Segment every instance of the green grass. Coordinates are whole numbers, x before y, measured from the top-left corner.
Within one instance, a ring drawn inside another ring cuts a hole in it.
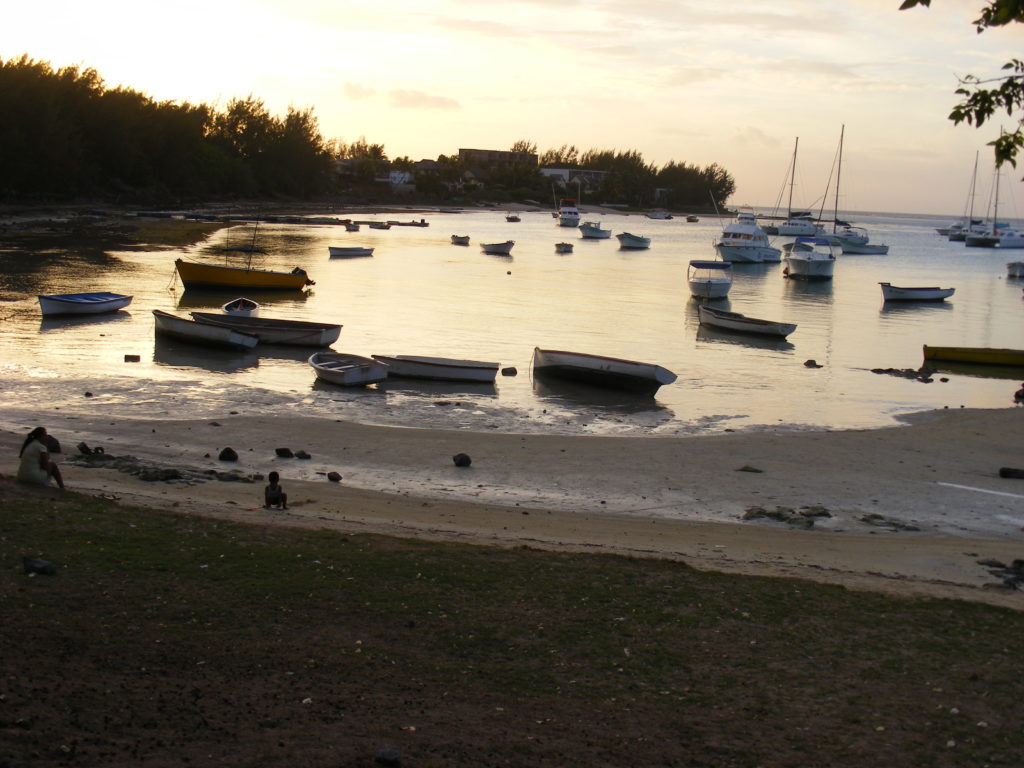
[[[1024,614],[979,604],[940,600],[906,600],[798,581],[703,573],[674,562],[457,545],[242,525],[121,506],[72,494],[49,500],[21,496],[8,486],[0,520],[0,647],[12,673],[3,675],[0,764],[164,765],[187,761],[223,765],[370,765],[377,744],[397,743],[412,765],[625,765],[790,766],[965,765],[1018,766],[1024,747],[1018,712],[1023,666],[1019,650]],[[25,554],[56,563],[58,575],[27,577],[20,567]]]

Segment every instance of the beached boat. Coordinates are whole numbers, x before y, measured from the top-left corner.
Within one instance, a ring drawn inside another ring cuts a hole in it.
[[[589,221],[580,225],[579,228],[582,238],[587,239],[607,239],[611,237],[612,233],[611,229],[603,229],[599,222]]]
[[[237,331],[231,328],[204,324],[159,310],[153,310],[155,322],[155,333],[199,344],[240,349],[251,349],[259,343],[259,338],[251,334]]]
[[[732,282],[731,263],[726,261],[700,260],[690,260],[687,279],[690,291],[694,297],[712,299],[723,298],[728,295]]]
[[[199,323],[221,326],[257,336],[262,343],[302,346],[325,347],[338,340],[342,325],[282,319],[234,316],[202,312],[190,312],[191,317]]]
[[[470,236],[466,235],[451,235],[451,243],[457,245],[461,245],[465,246],[469,245],[470,241]]]
[[[565,242],[560,242],[555,244],[555,249],[556,253],[569,253],[573,252],[573,244]]]
[[[329,246],[329,254],[330,258],[345,258],[368,257],[373,255],[374,248],[370,247],[345,247]]]
[[[699,321],[702,325],[711,326],[727,330],[745,333],[784,338],[795,331],[797,326],[793,324],[772,321],[750,317],[737,313],[712,308],[703,303],[698,306]]]
[[[735,221],[725,226],[719,238],[715,243],[715,247],[720,257],[725,261],[736,263],[777,263],[781,261],[781,250],[771,246],[765,232],[758,224],[755,214],[750,211],[739,211]]]
[[[224,314],[236,316],[254,317],[259,314],[260,305],[258,302],[244,297],[239,297],[222,305],[221,309]]]
[[[492,255],[509,255],[515,243],[512,240],[500,243],[481,244],[481,248],[483,252]]]
[[[645,249],[650,247],[651,239],[643,236],[637,235],[628,232],[624,232],[615,236],[620,242],[620,248],[627,249]]]
[[[938,347],[923,345],[924,360],[930,360],[987,365],[994,365],[1024,367],[1024,350],[1000,348],[972,347]]]
[[[374,354],[373,358],[388,365],[388,375],[391,376],[449,381],[480,382],[494,382],[500,363],[438,357],[402,355],[390,356]]]
[[[818,280],[827,280],[833,277],[837,246],[832,245],[828,239],[823,237],[798,237],[794,242],[783,244],[785,266],[784,271],[784,277],[795,279]]]
[[[132,302],[133,296],[107,292],[37,295],[42,316],[96,314],[114,312],[127,306]]]
[[[573,198],[560,198],[557,214],[558,225],[565,227],[578,227],[580,222],[580,212],[577,206],[577,200]]]
[[[581,353],[535,348],[532,364],[534,375],[548,375],[608,387],[653,394],[663,385],[676,381],[676,374],[658,365],[617,358]]]
[[[381,381],[388,377],[388,365],[366,357],[352,354],[331,352],[318,352],[310,356],[308,363],[314,369],[317,379],[341,386],[363,386]]]
[[[884,301],[942,301],[954,294],[955,288],[925,287],[900,287],[894,286],[887,282],[880,282]]]
[[[186,261],[180,258],[175,261],[176,271],[186,289],[217,289],[238,288],[267,291],[272,290],[302,290],[305,286],[314,284],[305,271],[297,267],[290,272],[285,272],[219,265]]]

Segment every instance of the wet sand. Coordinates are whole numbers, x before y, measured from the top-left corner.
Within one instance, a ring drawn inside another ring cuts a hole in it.
[[[50,413],[43,420],[28,413],[8,414],[0,434],[0,474],[14,477],[22,435],[40,422],[61,440],[65,454],[61,462],[68,488],[87,494],[112,496],[132,504],[264,525],[298,526],[482,544],[676,559],[696,568],[746,574],[794,577],[905,596],[947,597],[1024,608],[1024,592],[1005,589],[981,560],[1011,561],[1024,558],[1024,481],[998,477],[999,467],[1024,467],[1024,409],[932,411],[910,417],[910,426],[841,432],[780,431],[677,438],[640,438],[494,434],[370,426],[329,420],[228,415],[215,421],[134,420]],[[247,476],[278,470],[290,499],[288,512],[266,510],[261,507],[263,482],[152,482],[115,469],[86,467],[72,459],[79,441],[156,466],[231,471]],[[809,530],[776,521],[742,519],[753,506],[769,510],[814,507],[827,512]],[[310,460],[275,457],[276,447],[308,451]],[[470,468],[456,468],[451,456],[462,451],[473,459]],[[216,460],[225,445],[239,453],[238,463]],[[331,470],[343,475],[339,484],[325,478]]]

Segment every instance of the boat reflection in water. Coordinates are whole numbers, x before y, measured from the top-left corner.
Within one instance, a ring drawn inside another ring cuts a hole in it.
[[[401,395],[430,397],[466,395],[465,396],[497,398],[497,386],[492,382],[476,382],[444,381],[425,379],[390,377],[379,385],[382,390],[390,394]]]
[[[605,416],[631,416],[640,415],[649,416],[652,421],[659,421],[674,418],[674,412],[669,408],[658,403],[652,394],[590,385],[580,382],[570,380],[535,370],[532,377],[534,395],[551,406],[559,406],[571,411],[583,408],[593,413]],[[577,413],[573,418],[580,419],[585,418]]]
[[[192,368],[220,374],[231,374],[258,367],[260,362],[260,354],[254,350],[243,351],[226,348],[213,348],[176,340],[171,337],[158,335],[154,337],[153,362],[158,365],[179,368]]]
[[[175,306],[179,310],[199,310],[220,311],[223,304],[239,297],[238,290],[217,291],[213,290],[202,291],[186,290],[180,294]],[[245,297],[259,303],[262,313],[267,314],[268,308],[302,306],[313,292],[307,291],[289,293],[258,291],[246,291]]]
[[[962,363],[939,360],[925,360],[923,366],[939,373],[959,375],[979,378],[1024,381],[1024,367],[999,365],[991,365],[971,363]],[[1007,399],[1008,403],[1010,399],[1009,393]]]
[[[62,331],[67,329],[104,324],[114,324],[131,320],[132,314],[124,309],[109,313],[78,315],[64,315],[45,317],[41,319],[39,328],[40,332]]]
[[[722,329],[700,325],[697,330],[696,337],[699,342],[706,342],[730,344],[761,349],[779,351],[789,351],[795,349],[795,345],[783,338],[730,331]]]

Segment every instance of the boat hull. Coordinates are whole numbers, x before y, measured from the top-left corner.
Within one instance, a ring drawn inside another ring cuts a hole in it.
[[[889,246],[882,244],[854,244],[841,242],[842,253],[852,255],[884,255],[888,254]]]
[[[583,239],[608,239],[612,236],[612,231],[607,229],[603,229],[595,222],[585,222],[578,227]]]
[[[645,249],[649,248],[651,240],[646,237],[634,235],[630,233],[622,233],[616,236],[620,244],[620,248],[627,249]]]
[[[658,365],[616,358],[555,350],[534,349],[533,370],[536,375],[547,375],[595,385],[653,395],[661,386],[676,381],[676,374]]]
[[[481,244],[481,248],[484,253],[492,255],[509,255],[514,245],[514,241],[508,241],[503,243]]]
[[[731,245],[719,242],[715,247],[722,260],[734,263],[779,263],[781,259],[781,250],[768,246],[744,245]]]
[[[363,386],[385,380],[388,375],[388,366],[381,362],[357,355],[341,353],[315,353],[307,360],[315,373],[318,380],[341,386]]]
[[[451,243],[455,245],[468,246],[470,242],[470,236],[451,235]]]
[[[699,322],[704,325],[741,333],[780,338],[784,338],[796,330],[797,325],[748,317],[738,313],[716,310],[701,304],[698,308]]]
[[[899,287],[886,283],[880,283],[884,301],[942,301],[954,294],[955,288],[946,289],[935,287]]]
[[[267,291],[274,290],[290,291],[299,290],[312,283],[305,272],[299,269],[290,273],[199,263],[177,259],[175,263],[178,274],[185,288],[198,289],[220,289],[237,288]]]
[[[373,255],[374,249],[365,247],[342,247],[328,246],[329,254],[330,258],[345,258],[368,257]]]
[[[158,310],[153,310],[155,326],[155,333],[202,345],[246,350],[251,349],[259,343],[258,337],[221,326],[207,325]]]
[[[254,317],[258,315],[260,307],[258,303],[250,299],[241,297],[225,303],[221,308],[222,312],[227,315],[245,317]]]
[[[924,345],[923,349],[924,359],[931,360],[989,365],[1024,367],[1024,350],[975,347],[936,347]]]
[[[500,363],[490,362],[432,357],[403,355],[389,356],[374,354],[373,359],[388,365],[388,376],[450,381],[494,383]]]
[[[326,347],[338,339],[342,326],[338,324],[329,324],[268,318],[232,316],[213,313],[191,312],[192,318],[202,324],[224,327],[256,336],[263,343],[299,346]]]
[[[133,296],[102,292],[89,293],[44,295],[37,296],[42,316],[97,314],[117,311],[131,304]]]

